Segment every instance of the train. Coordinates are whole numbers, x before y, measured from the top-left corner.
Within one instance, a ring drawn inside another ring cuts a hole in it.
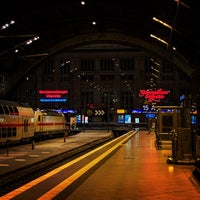
[[[37,109],[35,110],[31,107],[26,104],[10,101],[4,100],[0,100],[0,145],[6,144],[6,143],[10,142],[14,143],[19,142],[35,141],[51,137],[58,136],[63,136],[63,134],[66,134],[66,120],[64,114],[53,110],[43,110]]]

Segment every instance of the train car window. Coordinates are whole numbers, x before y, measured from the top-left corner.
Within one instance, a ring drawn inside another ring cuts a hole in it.
[[[7,130],[7,137],[11,137],[12,135],[12,130],[13,129],[9,128]]]
[[[12,106],[8,106],[9,112],[11,115],[14,115],[14,110]]]
[[[5,113],[5,114],[9,114],[9,110],[7,106],[3,106]]]
[[[4,110],[2,105],[0,105],[0,114],[4,114]]]
[[[2,128],[2,138],[6,138],[6,128]]]
[[[16,127],[12,128],[12,136],[15,137],[16,137]]]
[[[41,120],[41,116],[39,114],[38,119],[39,123]]]
[[[18,108],[14,106],[13,108],[14,110],[15,115],[18,115],[19,113],[18,109],[16,109]]]

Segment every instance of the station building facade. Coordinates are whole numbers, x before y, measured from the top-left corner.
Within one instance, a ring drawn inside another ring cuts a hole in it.
[[[142,109],[143,105],[150,104],[144,96],[139,95],[140,90],[155,91],[159,89],[170,92],[163,98],[158,100],[153,104],[160,105],[180,105],[179,97],[183,94],[189,94],[191,87],[191,81],[187,75],[179,68],[173,64],[168,62],[161,58],[157,58],[141,50],[117,49],[108,48],[92,50],[89,48],[85,50],[81,49],[71,52],[63,52],[47,59],[31,71],[24,79],[18,87],[16,94],[17,101],[22,102],[28,102],[32,107],[37,108],[68,109],[76,110],[77,113],[86,114],[88,109],[96,109],[106,111],[106,115],[105,120],[108,120],[109,116],[118,109],[125,109],[127,113],[131,113],[135,109]],[[65,91],[58,94],[57,93],[47,95],[53,91]],[[39,91],[46,91],[46,94],[42,93]]]

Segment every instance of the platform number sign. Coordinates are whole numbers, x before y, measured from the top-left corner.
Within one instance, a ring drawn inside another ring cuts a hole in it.
[[[155,107],[148,105],[143,105],[143,113],[156,113],[157,111]]]

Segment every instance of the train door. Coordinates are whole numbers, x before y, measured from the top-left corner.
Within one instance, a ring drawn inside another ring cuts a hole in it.
[[[41,132],[43,131],[43,116],[39,114],[38,117],[37,121],[38,123],[38,131]]]
[[[22,131],[22,138],[27,138],[29,133],[29,126],[28,128],[29,124],[28,119],[27,117],[22,117],[22,122],[23,126]]]

